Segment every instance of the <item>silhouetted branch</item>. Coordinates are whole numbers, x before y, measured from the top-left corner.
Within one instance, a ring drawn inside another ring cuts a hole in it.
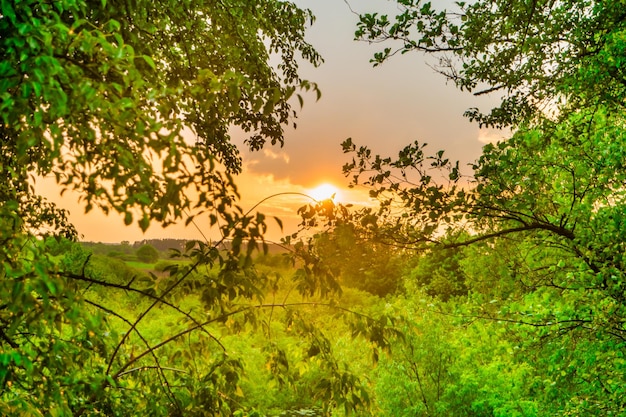
[[[107,367],[107,373],[109,373],[116,355],[119,350],[131,332],[136,329],[137,324],[159,303],[166,303],[163,298],[164,297],[175,288],[195,270],[200,264],[202,260],[197,260],[186,273],[169,287],[159,296],[154,296],[154,302],[139,315],[128,331],[121,339],[115,349]],[[196,328],[204,326],[198,324]],[[198,323],[194,318],[194,323]],[[182,310],[177,308],[178,312]]]
[[[11,348],[16,349],[20,346],[12,340],[8,337],[2,328],[0,328],[0,338],[3,340],[8,343]]]
[[[511,234],[521,232],[535,230],[546,230],[568,239],[572,240],[576,237],[570,230],[547,223],[534,223],[514,228],[503,229],[496,232],[480,235],[464,241],[447,244],[442,244],[442,247],[448,249],[467,246],[478,242]]]

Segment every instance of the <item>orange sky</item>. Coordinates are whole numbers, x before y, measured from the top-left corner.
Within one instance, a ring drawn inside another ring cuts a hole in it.
[[[319,69],[302,65],[301,76],[318,83],[322,91],[322,99],[316,103],[313,95],[309,96],[299,114],[296,130],[286,129],[284,148],[272,147],[253,153],[243,150],[244,171],[238,180],[244,209],[250,207],[271,194],[287,192],[306,192],[323,182],[329,182],[340,188],[347,185],[340,168],[348,159],[342,152],[340,143],[350,136],[357,145],[369,145],[376,153],[393,154],[411,141],[427,142],[432,152],[445,148],[449,158],[467,164],[479,157],[483,143],[502,137],[499,132],[481,131],[462,116],[466,108],[488,106],[495,98],[478,98],[459,92],[426,64],[435,62],[435,58],[416,54],[398,56],[380,67],[372,68],[369,59],[382,46],[353,41],[357,18],[342,0],[297,0],[297,4],[313,11],[318,19],[308,33],[309,39],[326,61]],[[95,213],[85,215],[75,203],[76,197],[67,194],[60,200],[53,185],[46,183],[41,186],[47,196],[69,210],[72,220],[85,240],[106,242],[133,241],[145,238],[201,238],[201,234],[193,227],[171,226],[165,229],[153,225],[144,235],[137,227],[125,227],[121,218]],[[269,238],[275,240],[294,231],[296,220],[295,210],[307,202],[304,197],[281,196],[264,203],[258,210],[283,218],[286,230],[270,229]],[[393,3],[373,0],[351,0],[352,8],[358,12],[386,9],[393,13]],[[342,191],[344,201],[366,201],[366,194]],[[197,224],[207,236],[212,234],[199,218]],[[243,137],[235,137],[236,144],[243,145]]]

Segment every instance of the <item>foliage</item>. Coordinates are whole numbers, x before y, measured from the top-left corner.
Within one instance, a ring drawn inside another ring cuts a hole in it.
[[[448,248],[441,250],[433,251],[423,254],[413,261],[416,265],[410,272],[407,278],[411,280],[415,280],[417,285],[421,288],[431,297],[438,297],[443,301],[447,301],[452,297],[466,296],[468,292],[466,282],[467,278],[464,269],[461,265],[466,258],[465,254],[461,248]]]
[[[453,304],[447,306],[437,305],[417,288],[412,296],[397,300],[394,306],[403,318],[403,338],[394,342],[394,355],[382,358],[377,371],[377,401],[381,416],[535,416],[536,404],[542,402],[529,389],[528,379],[533,377],[532,370],[524,361],[524,355],[516,345],[503,336],[506,330],[489,322],[470,322],[459,318],[460,311],[449,306],[459,308]]]
[[[429,2],[398,0],[401,10],[394,23],[376,14],[362,15],[356,37],[373,41],[400,41],[399,52],[421,51],[441,57],[439,69],[460,88],[476,93],[503,92],[501,106],[486,114],[470,108],[468,116],[483,125],[515,127],[510,140],[486,146],[468,176],[441,151],[428,156],[425,145],[414,141],[393,158],[379,155],[346,139],[342,148],[353,157],[343,168],[354,185],[368,185],[379,207],[350,208],[323,201],[300,208],[303,231],[316,230],[310,239],[285,238],[286,254],[267,255],[265,215],[241,210],[232,174],[240,169],[239,157],[226,132],[234,124],[251,134],[246,144],[256,150],[266,143],[282,143],[282,126],[294,117],[287,99],[298,91],[316,88],[297,76],[296,52],[315,65],[321,60],[302,37],[308,14],[292,4],[273,0],[205,2],[39,2],[26,2],[1,2],[0,24],[2,144],[0,198],[0,415],[337,415],[528,416],[551,415],[623,415],[626,409],[626,313],[625,216],[624,15],[622,2],[481,1],[456,4],[458,12],[437,12]],[[93,246],[93,252],[60,237],[77,235],[64,213],[34,194],[32,175],[53,175],[59,184],[82,193],[85,207],[122,212],[128,225],[136,218],[144,230],[153,220],[164,224],[207,210],[210,224],[219,227],[223,238],[215,242],[190,242],[172,252],[175,259],[141,271],[122,261],[132,247]],[[342,292],[341,282],[386,297],[384,301],[349,288]],[[373,58],[378,65],[396,53],[390,47]],[[274,67],[267,62],[271,54],[280,62]],[[185,139],[185,126],[197,140]]]
[[[389,246],[378,244],[373,241],[358,235],[358,231],[348,223],[336,225],[330,234],[319,234],[313,242],[320,261],[329,268],[336,270],[343,285],[367,291],[373,294],[381,296],[394,293],[398,287],[401,279],[402,269],[402,253],[395,251]]]
[[[502,92],[501,105],[487,114],[472,108],[465,114],[482,125],[514,128],[511,139],[484,147],[483,153],[468,176],[441,151],[429,155],[424,145],[416,141],[392,157],[380,156],[348,139],[343,144],[343,151],[353,156],[343,169],[354,185],[370,186],[370,196],[380,200],[377,208],[318,210],[321,223],[345,227],[346,222],[378,242],[420,252],[415,278],[433,295],[432,281],[442,271],[457,271],[469,294],[460,316],[500,324],[488,327],[505,347],[507,343],[525,353],[528,380],[521,380],[522,391],[510,390],[523,402],[544,391],[546,396],[514,412],[525,415],[620,415],[625,407],[621,396],[625,313],[624,216],[626,212],[624,186],[625,137],[623,57],[624,21],[623,2],[542,2],[495,1],[457,2],[455,11],[437,11],[430,2],[399,0],[400,12],[393,21],[384,15],[368,14],[361,16],[356,38],[391,44],[373,57],[374,64],[381,64],[397,52],[420,51],[440,57],[438,69],[459,88],[478,94]],[[484,391],[472,401],[474,412],[511,416],[515,410],[497,405],[497,397],[505,398],[503,391]],[[469,256],[451,260],[447,255],[461,251]],[[316,214],[308,214],[308,224],[315,224]],[[503,358],[503,365],[511,367],[514,361]],[[488,364],[477,369],[490,375]],[[459,386],[472,387],[470,379]],[[507,384],[491,375],[504,388]],[[415,343],[427,342],[423,335]]]
[[[555,352],[562,351],[578,356],[581,346],[595,346],[584,355],[595,355],[607,349],[618,356],[624,341],[624,308],[623,287],[626,280],[623,260],[624,175],[624,121],[622,113],[611,113],[602,107],[593,110],[581,109],[559,123],[544,122],[537,126],[521,128],[506,142],[485,146],[483,154],[473,167],[475,176],[469,181],[458,173],[458,164],[451,164],[442,152],[427,157],[421,144],[409,145],[394,159],[372,155],[368,148],[357,148],[349,140],[344,143],[344,149],[357,155],[345,168],[357,184],[365,176],[364,183],[372,187],[371,195],[380,198],[379,210],[361,209],[348,215],[352,222],[367,220],[378,240],[416,250],[455,250],[463,246],[488,244],[487,248],[498,248],[508,261],[498,267],[495,281],[502,280],[504,293],[495,293],[497,309],[485,318],[498,318],[533,327],[533,331],[525,330],[531,340],[555,338],[554,342],[542,345],[542,355],[560,358]],[[598,369],[592,360],[579,358],[570,380],[553,379],[567,397],[562,403],[576,403],[575,413],[619,413],[623,406],[618,388],[608,388],[618,377],[608,368]],[[426,256],[426,262],[432,262],[446,254]],[[553,409],[554,414],[572,412],[569,408]],[[485,305],[480,305],[477,317],[485,317]],[[579,391],[586,392],[585,401],[579,401]],[[473,269],[473,281],[481,273]],[[587,379],[582,375],[594,375],[594,381]],[[549,376],[561,367],[550,368]]]
[[[127,261],[134,260],[136,259],[135,250],[128,242],[125,241],[118,244],[95,242],[81,242],[81,246],[95,255],[101,255],[121,259]],[[71,243],[72,241],[67,239],[63,239]]]
[[[367,392],[345,361],[335,356],[335,347],[324,331],[336,329],[335,314],[348,310],[336,301],[322,300],[307,291],[308,300],[302,300],[302,293],[291,293],[303,273],[294,268],[286,268],[283,274],[272,268],[265,271],[205,244],[190,242],[191,251],[179,254],[187,261],[166,265],[167,276],[151,276],[124,265],[122,261],[92,254],[76,244],[55,264],[59,273],[51,274],[50,281],[64,286],[55,290],[57,294],[73,294],[73,298],[35,298],[32,318],[28,325],[30,343],[19,346],[19,334],[7,333],[8,345],[0,358],[4,366],[1,412],[8,415],[47,412],[60,415],[91,414],[124,415],[146,413],[153,415],[222,415],[281,407],[319,408],[319,415],[329,416],[337,407],[350,412],[368,405]],[[261,401],[252,394],[262,388],[261,398],[273,389],[277,398],[289,399],[282,402]],[[3,305],[3,317],[8,321],[20,305]],[[333,318],[322,328],[318,322],[320,309]],[[206,270],[206,257],[215,257],[215,263],[227,265]],[[37,320],[37,316],[51,317],[50,307],[54,307],[53,326],[47,320]],[[362,327],[361,333],[370,338],[368,332],[377,326]],[[30,397],[34,393],[46,400],[37,402]],[[27,349],[31,343],[37,348],[33,353]],[[248,351],[250,345],[256,345],[256,353]],[[255,354],[258,358],[256,364],[249,361]],[[258,382],[251,386],[247,380]]]

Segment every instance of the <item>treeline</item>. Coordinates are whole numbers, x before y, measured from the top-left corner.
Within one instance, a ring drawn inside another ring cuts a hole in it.
[[[193,242],[188,239],[162,238],[164,239],[144,239],[132,242],[124,241],[117,243],[109,243],[86,241],[80,242],[84,247],[89,249],[95,253],[103,255],[114,253],[118,253],[130,255],[140,247],[147,245],[152,246],[164,256],[170,255],[172,250],[177,251],[184,251],[188,242]],[[284,245],[268,242],[267,244],[267,253],[283,253],[289,250],[289,245]],[[230,250],[231,243],[228,239],[219,244],[218,247],[224,250]]]

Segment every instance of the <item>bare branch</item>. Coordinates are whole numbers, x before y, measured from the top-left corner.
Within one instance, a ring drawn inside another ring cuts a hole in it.
[[[162,372],[166,370],[169,371],[181,373],[188,373],[187,371],[174,368],[157,366],[143,366],[139,367],[133,368],[119,374],[118,373],[118,377],[120,377],[131,373],[140,371],[153,369],[157,369]]]

